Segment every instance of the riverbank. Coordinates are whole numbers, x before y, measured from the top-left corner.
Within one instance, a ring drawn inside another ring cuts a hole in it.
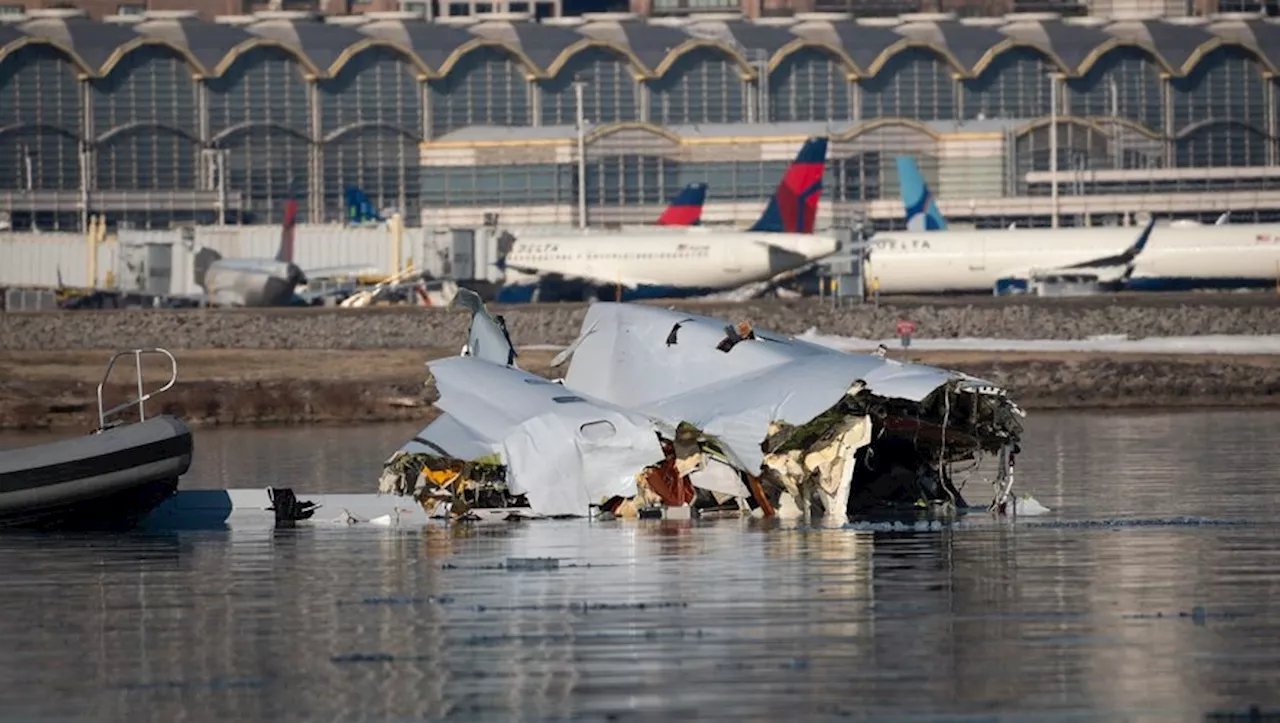
[[[417,420],[425,424],[435,416],[435,390],[426,385],[425,361],[457,353],[457,346],[363,351],[200,349],[179,353],[179,383],[147,406],[148,413],[174,413],[196,427],[227,425],[286,425]],[[1029,410],[1060,409],[1182,407],[1280,407],[1280,356],[1141,354],[1058,352],[911,351],[910,360],[963,371],[1005,386],[1020,405]],[[97,423],[96,388],[111,350],[0,351],[0,429],[91,428]],[[108,407],[136,395],[130,360],[121,360],[105,396]],[[522,367],[543,376],[556,376],[548,366],[555,351],[526,348],[519,359]],[[147,389],[155,389],[167,379],[167,371],[158,363],[147,366]]]
[[[1111,296],[1056,299],[979,297],[968,299],[900,300],[836,307],[820,299],[764,300],[741,303],[686,301],[662,305],[733,321],[749,319],[756,327],[798,335],[810,329],[825,335],[874,339],[893,337],[898,320],[913,320],[920,338],[1083,339],[1093,336],[1124,334],[1135,337],[1280,334],[1280,297],[1274,294],[1152,295],[1139,297]],[[109,310],[19,313],[0,313],[0,351],[40,351],[131,348],[139,346],[162,346],[173,350],[234,349],[307,349],[344,350],[460,348],[470,318],[464,311],[430,308],[392,307],[367,309]],[[567,345],[578,335],[587,304],[497,305],[489,307],[505,317],[513,340],[519,345]]]

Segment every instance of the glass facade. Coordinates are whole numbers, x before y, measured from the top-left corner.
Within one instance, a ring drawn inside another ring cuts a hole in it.
[[[188,43],[142,25],[125,53],[92,46],[91,24],[60,36],[41,19],[0,24],[0,206],[20,229],[26,219],[69,229],[80,225],[85,208],[146,226],[212,219],[217,209],[246,222],[279,220],[285,197],[298,197],[304,218],[317,222],[343,219],[343,189],[359,185],[378,206],[402,209],[412,225],[423,207],[574,203],[578,181],[575,162],[532,163],[517,158],[492,167],[422,166],[420,145],[478,126],[510,126],[505,138],[543,138],[537,128],[571,126],[575,120],[574,78],[584,81],[584,116],[595,129],[621,122],[671,127],[677,133],[739,135],[732,124],[807,124],[841,138],[828,160],[827,198],[865,202],[897,195],[893,156],[904,152],[899,133],[862,134],[875,123],[932,124],[944,135],[998,127],[1009,136],[996,162],[942,171],[938,134],[909,133],[911,148],[945,188],[982,187],[982,194],[1037,195],[1041,188],[1024,174],[1049,168],[1046,126],[1055,86],[1060,94],[1059,166],[1085,177],[1097,170],[1251,167],[1278,163],[1280,26],[1262,19],[1187,26],[1137,37],[1129,24],[1089,26],[1094,45],[1085,48],[1066,21],[1042,21],[1041,41],[1002,42],[990,47],[960,47],[946,43],[976,42],[960,21],[935,21],[933,36],[903,24],[899,40],[870,50],[852,22],[809,22],[788,31],[795,40],[771,45],[720,20],[721,35],[688,32],[688,44],[650,48],[627,41],[641,21],[601,21],[580,29],[584,37],[619,39],[550,50],[530,26],[502,21],[506,32],[455,31],[469,40],[413,44],[415,21],[382,21],[378,34],[357,24],[350,32],[373,39],[352,52],[322,44],[340,36],[314,31],[315,20],[265,20],[233,29],[246,38],[213,51],[200,43],[198,21],[182,20]],[[660,204],[687,181],[707,181],[711,200],[756,200],[769,195],[785,162],[699,161],[624,151],[589,160],[585,179],[590,204]],[[1083,193],[1141,192],[1156,181],[1109,180],[1077,184]],[[1203,189],[1205,178],[1160,180],[1174,188]],[[1206,182],[1228,188],[1243,181],[1226,177]]]

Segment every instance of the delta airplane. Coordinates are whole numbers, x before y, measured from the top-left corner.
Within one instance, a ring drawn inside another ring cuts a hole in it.
[[[672,230],[633,230],[595,236],[539,237],[516,241],[498,266],[504,270],[504,283],[497,295],[498,302],[550,301],[552,296],[564,299],[604,298],[630,300],[700,296],[782,277],[837,252],[836,238],[813,235],[828,142],[824,136],[807,139],[770,199],[761,217],[746,231],[699,228]]]
[[[900,180],[908,228],[905,232],[878,232],[869,241],[864,270],[866,283],[883,294],[984,293],[1015,286],[1033,278],[1058,277],[1093,282],[1105,289],[1146,290],[1186,290],[1218,288],[1274,287],[1280,274],[1280,224],[1220,224],[1212,226],[1171,225],[1154,228],[1154,216],[1143,228],[1109,227],[1042,229],[949,230],[913,160],[899,160]]]
[[[214,306],[264,307],[271,306],[308,305],[310,301],[297,293],[297,287],[307,283],[307,274],[293,262],[294,236],[297,219],[297,201],[290,199],[286,201],[280,245],[274,259],[242,258],[224,258],[215,249],[203,248],[194,257],[194,275],[196,283],[203,291],[203,301]],[[367,266],[347,266],[310,270],[313,276],[331,273],[346,273],[369,270]]]

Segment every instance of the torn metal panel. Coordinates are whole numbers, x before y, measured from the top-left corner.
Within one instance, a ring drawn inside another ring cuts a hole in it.
[[[764,460],[760,445],[775,420],[803,425],[831,407],[859,380],[873,395],[919,403],[948,382],[970,385],[986,384],[965,375],[936,368],[841,352],[752,328],[751,339],[737,342],[726,352],[718,350],[721,342],[738,334],[729,335],[723,322],[648,306],[599,303],[592,305],[582,326],[591,330],[580,338],[565,378],[565,386],[672,423],[688,422],[724,443],[732,462],[743,470],[759,470]]]
[[[423,453],[451,456],[460,459],[469,460],[500,453],[501,449],[500,441],[487,437],[484,433],[466,426],[450,415],[442,413],[439,417],[422,430],[401,448],[406,452]]]
[[[704,456],[702,466],[688,473],[689,481],[696,487],[725,497],[736,498],[749,498],[751,494],[744,483],[740,472],[724,462]]]
[[[512,494],[525,495],[533,511],[545,515],[586,515],[591,505],[615,497],[631,497],[636,495],[636,472],[661,460],[663,455],[656,436],[648,425],[637,427],[625,425],[620,429],[609,419],[597,419],[578,425],[578,420],[548,413],[528,420],[512,430],[503,443],[503,455],[510,471],[509,488]]]
[[[565,377],[565,387],[644,413],[658,421],[669,439],[680,424],[692,425],[719,444],[729,464],[752,479],[759,474],[766,500],[756,500],[763,510],[773,506],[807,515],[813,503],[837,515],[873,500],[911,503],[923,500],[962,502],[944,466],[1017,444],[1022,413],[997,386],[959,372],[867,355],[851,354],[758,329],[745,322],[730,325],[716,319],[640,305],[597,303],[588,310]],[[996,494],[1007,500],[1007,489]]]
[[[787,391],[799,393],[811,385],[807,374],[816,369],[844,380],[838,384],[829,380],[842,393],[854,379],[864,380],[869,390],[878,396],[920,402],[948,380],[958,380],[969,386],[994,385],[958,372],[864,355],[852,354],[756,328],[752,329],[753,343],[734,343],[727,352],[717,348],[729,335],[724,321],[650,306],[601,302],[591,305],[583,322],[584,334],[576,341],[565,382],[566,386],[627,407],[646,405],[714,385],[724,389],[766,376],[766,370],[803,362],[803,367],[787,367]]]
[[[465,461],[477,453],[499,452],[507,470],[507,482],[510,494],[525,497],[534,512],[541,515],[588,515],[589,505],[614,496],[635,496],[637,475],[648,466],[663,462],[665,455],[653,426],[646,417],[589,398],[527,372],[472,357],[451,357],[428,363],[440,395],[437,405],[445,414],[402,449],[408,451],[426,448]]]

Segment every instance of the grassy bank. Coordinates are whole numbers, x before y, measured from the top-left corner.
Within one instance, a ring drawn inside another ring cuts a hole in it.
[[[166,412],[179,415],[195,426],[230,425],[283,425],[421,420],[424,424],[434,416],[435,389],[425,386],[425,360],[458,353],[456,347],[353,351],[210,349],[179,352],[179,384],[147,406],[150,413]],[[914,361],[960,370],[1005,386],[1026,409],[1234,406],[1280,406],[1280,356],[1157,355],[1037,352],[938,352],[911,352]],[[112,351],[74,350],[70,351],[0,351],[0,429],[93,428],[97,417],[96,388]],[[137,394],[130,360],[121,360],[104,395],[108,407]],[[525,350],[519,363],[534,373],[549,375],[550,350]],[[167,370],[157,361],[146,366],[147,389],[155,389],[167,379]]]

